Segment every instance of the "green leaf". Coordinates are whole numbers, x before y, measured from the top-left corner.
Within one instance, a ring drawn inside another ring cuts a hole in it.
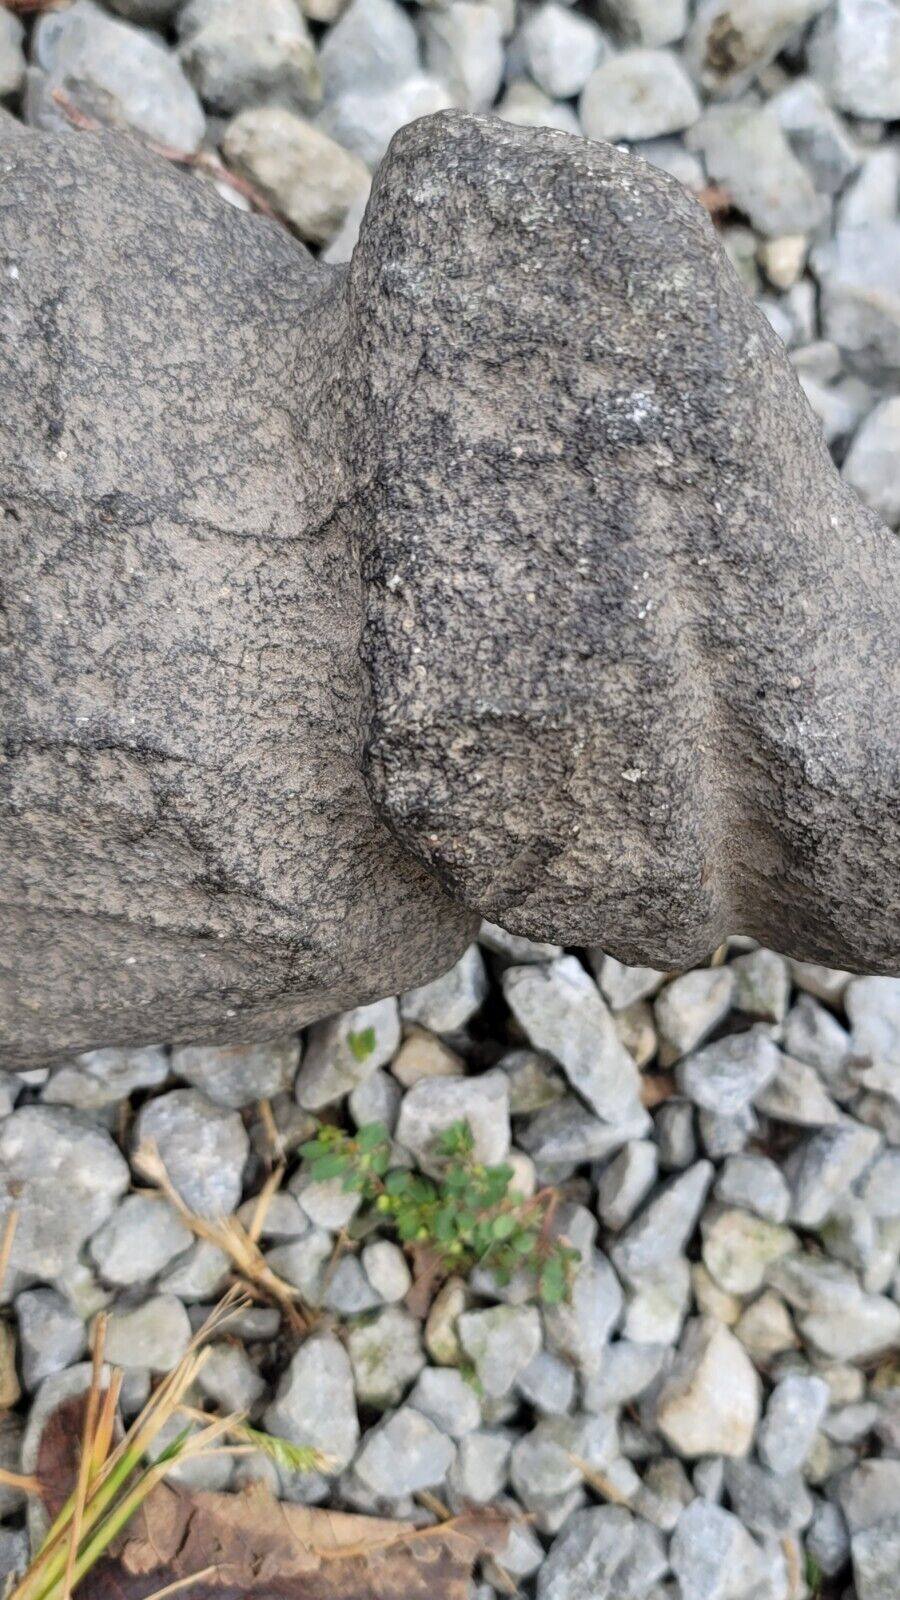
[[[544,1302],[550,1304],[557,1304],[564,1300],[567,1292],[567,1283],[564,1263],[559,1257],[555,1256],[546,1262],[541,1272],[539,1280],[539,1293]]]
[[[382,1122],[374,1122],[364,1125],[358,1132],[354,1141],[360,1153],[369,1153],[375,1150],[381,1145],[389,1141],[389,1133],[386,1125]]]
[[[518,1225],[516,1217],[512,1213],[506,1212],[494,1218],[491,1224],[491,1234],[494,1239],[500,1241],[510,1239],[514,1233]]]
[[[296,1444],[278,1436],[271,1435],[251,1427],[247,1424],[241,1424],[240,1433],[259,1450],[268,1456],[281,1468],[289,1472],[309,1473],[319,1470],[326,1459],[314,1446]]]
[[[376,1032],[374,1026],[369,1026],[361,1030],[349,1033],[348,1040],[351,1052],[357,1062],[362,1063],[372,1054],[376,1045]]]
[[[348,1166],[349,1158],[347,1154],[340,1152],[331,1152],[318,1158],[312,1163],[311,1176],[316,1181],[322,1181],[339,1176],[345,1172]]]
[[[407,1193],[411,1182],[411,1173],[405,1169],[395,1169],[389,1172],[385,1181],[385,1189],[388,1195],[400,1197]]]

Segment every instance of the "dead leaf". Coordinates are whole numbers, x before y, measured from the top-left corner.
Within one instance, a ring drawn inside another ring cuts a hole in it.
[[[14,1330],[8,1323],[0,1321],[0,1410],[5,1410],[15,1405],[20,1398],[21,1392],[16,1365],[16,1338]]]
[[[481,1553],[504,1551],[510,1520],[501,1513],[480,1510],[434,1527],[418,1529],[412,1523],[360,1516],[277,1502],[263,1485],[250,1485],[240,1494],[196,1492],[163,1483],[155,1488],[117,1541],[78,1584],[78,1600],[143,1600],[174,1584],[183,1600],[239,1600],[248,1594],[272,1600],[355,1600],[374,1595],[380,1600],[467,1600],[473,1563]],[[38,1454],[38,1474],[46,1507],[52,1517],[72,1491],[83,1428],[84,1396],[58,1406],[45,1423]]]

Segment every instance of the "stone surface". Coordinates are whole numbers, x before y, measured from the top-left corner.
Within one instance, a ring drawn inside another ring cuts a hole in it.
[[[844,478],[889,527],[900,528],[900,399],[895,397],[883,402],[871,412],[855,435],[842,469]]]
[[[52,1288],[38,1288],[18,1294],[15,1304],[23,1381],[27,1390],[34,1390],[47,1376],[61,1371],[79,1361],[87,1347],[87,1336],[84,1323],[65,1298]]]
[[[754,1212],[759,1217],[771,1223],[781,1223],[786,1220],[790,1205],[790,1190],[781,1170],[773,1160],[758,1153],[740,1153],[727,1157],[715,1181],[715,1195],[725,1206],[733,1206]]]
[[[826,336],[838,345],[851,368],[874,382],[895,381],[900,373],[900,293],[896,287],[900,278],[900,223],[893,219],[861,226],[840,228],[834,237],[815,246],[810,259],[820,285],[822,327]]]
[[[236,1110],[261,1099],[271,1098],[292,1086],[300,1058],[300,1045],[296,1035],[248,1046],[191,1046],[173,1051],[172,1072],[202,1092],[214,1104]]]
[[[688,63],[704,88],[714,97],[730,96],[740,92],[826,4],[828,0],[700,0],[687,36],[685,52]]]
[[[682,1250],[692,1232],[713,1176],[712,1163],[700,1161],[683,1173],[665,1183],[613,1245],[609,1252],[618,1272],[628,1280],[637,1279],[663,1266]]]
[[[445,8],[427,11],[424,21],[424,46],[426,63],[435,76],[447,84],[456,104],[471,111],[487,110],[495,98],[503,73],[502,25],[496,10],[475,0],[451,0]]]
[[[673,1367],[662,1388],[655,1409],[658,1428],[679,1454],[692,1458],[711,1455],[738,1457],[746,1455],[752,1444],[760,1409],[760,1382],[743,1347],[727,1328],[711,1319],[698,1319],[688,1324]]]
[[[475,1387],[453,1368],[429,1368],[421,1373],[408,1398],[410,1404],[453,1439],[459,1439],[477,1429],[481,1422],[481,1409]]]
[[[439,1176],[446,1168],[446,1159],[434,1150],[435,1142],[443,1131],[462,1120],[468,1124],[474,1139],[473,1158],[488,1165],[502,1162],[510,1148],[510,1132],[508,1102],[508,1085],[504,1073],[495,1071],[478,1078],[421,1080],[404,1096],[396,1129],[396,1141],[414,1157],[417,1166],[427,1173]]]
[[[391,998],[360,1007],[318,1023],[310,1030],[308,1047],[296,1081],[295,1092],[299,1104],[306,1110],[319,1110],[360,1087],[380,1068],[390,1061],[400,1045],[400,1026],[397,1002]]]
[[[827,1385],[820,1377],[795,1374],[783,1378],[772,1390],[758,1434],[757,1447],[761,1462],[775,1474],[794,1473],[802,1468],[811,1449],[816,1432],[829,1406],[829,1393]]]
[[[601,30],[588,18],[553,0],[545,1],[526,18],[519,35],[518,44],[528,71],[537,84],[553,99],[569,99],[580,92],[597,63],[606,52],[607,45]]]
[[[650,1140],[634,1140],[628,1142],[603,1170],[598,1181],[598,1215],[605,1226],[616,1232],[625,1226],[655,1183],[658,1169],[658,1156],[656,1146]]]
[[[290,0],[190,0],[178,10],[179,54],[183,66],[209,108],[220,114],[231,114],[247,106],[275,102],[304,111],[314,110],[321,99],[321,80],[315,48],[299,7]]]
[[[193,1235],[166,1200],[152,1195],[127,1195],[89,1242],[90,1255],[99,1274],[108,1284],[126,1286],[151,1280],[168,1267],[175,1257],[188,1250],[193,1242]]]
[[[703,154],[709,176],[722,184],[759,232],[768,237],[815,231],[825,219],[828,205],[816,191],[808,172],[793,153],[773,110],[744,105],[737,107],[715,107],[707,111],[690,131],[689,146]]]
[[[329,1473],[341,1471],[353,1457],[360,1437],[351,1360],[341,1342],[334,1335],[314,1335],[297,1350],[281,1380],[275,1397],[265,1414],[264,1424],[267,1430],[296,1444],[310,1445],[321,1451],[328,1459],[324,1470]]]
[[[125,1368],[142,1368],[158,1374],[168,1374],[184,1354],[191,1339],[191,1325],[186,1311],[180,1300],[170,1294],[160,1294],[131,1309],[113,1310],[108,1315],[105,1349],[108,1360],[113,1364]]]
[[[487,1397],[495,1399],[508,1394],[540,1349],[542,1341],[540,1315],[534,1306],[497,1306],[485,1310],[464,1312],[458,1318],[456,1326],[460,1346],[474,1366],[480,1386]]]
[[[168,1053],[159,1047],[134,1050],[102,1049],[76,1056],[72,1066],[63,1065],[52,1074],[42,1092],[44,1103],[69,1104],[79,1109],[90,1110],[114,1104],[136,1090],[157,1087],[164,1083],[170,1071]]]
[[[735,980],[729,967],[701,968],[680,975],[667,985],[655,1002],[655,1014],[661,1042],[660,1057],[661,1065],[670,1065],[700,1044],[725,1016],[732,1002]]]
[[[351,205],[368,191],[369,173],[363,162],[307,120],[283,108],[262,106],[242,110],[227,127],[222,146],[226,159],[233,169],[251,181],[303,240],[325,245],[335,236]]]
[[[579,104],[579,116],[586,136],[598,140],[649,140],[690,127],[700,115],[700,103],[690,79],[675,54],[665,50],[633,49],[611,56],[594,69],[584,89]]]
[[[832,101],[843,109],[861,117],[893,119],[900,117],[900,16],[894,0],[837,0],[827,10],[813,32],[809,52],[811,71],[827,90]]]
[[[394,1500],[405,1494],[436,1487],[442,1483],[454,1461],[455,1447],[451,1439],[428,1418],[408,1404],[365,1436],[353,1469],[365,1486],[375,1495]]]
[[[707,1046],[682,1060],[678,1066],[676,1078],[680,1090],[701,1108],[723,1116],[735,1116],[743,1112],[776,1074],[779,1064],[778,1050],[764,1032],[753,1029],[746,1033],[734,1035]]]
[[[703,1261],[716,1283],[729,1294],[749,1295],[761,1288],[770,1264],[799,1248],[798,1237],[789,1229],[738,1208],[707,1211],[702,1223],[703,1243]]]
[[[612,1018],[595,984],[577,959],[567,955],[545,965],[508,968],[502,978],[504,997],[532,1045],[558,1060],[572,1086],[599,1117],[610,1123],[620,1123],[640,1114],[639,1079],[635,1063],[619,1040]]]
[[[214,191],[112,135],[38,141],[8,120],[2,137],[17,153],[4,177],[8,299],[7,388],[24,398],[6,445],[21,521],[8,518],[6,732],[13,740],[15,809],[3,819],[10,882],[2,938],[9,1065],[97,1045],[269,1039],[322,1015],[429,982],[469,945],[483,915],[525,938],[603,947],[620,960],[663,968],[704,958],[735,924],[805,960],[896,971],[896,931],[888,920],[881,860],[895,858],[889,758],[862,741],[862,706],[884,693],[894,655],[894,549],[837,479],[774,336],[746,300],[689,195],[658,169],[605,145],[445,112],[396,136],[348,274],[326,274],[270,223],[226,207]],[[661,603],[672,543],[688,552],[690,603],[715,653],[765,628],[766,641],[716,684],[716,728],[792,729],[775,766],[754,766],[740,740],[725,758]],[[537,485],[522,371],[497,366],[475,430],[462,371],[501,339],[535,367],[576,470],[561,466],[552,516]],[[101,518],[89,572],[72,559],[34,640],[26,596],[67,527]],[[772,829],[773,855],[765,873],[719,857],[722,811],[741,795],[740,829]],[[49,773],[79,716],[86,765],[39,827],[33,797],[58,794]],[[90,394],[90,450],[75,447],[79,418],[46,418],[63,346],[66,394]],[[121,587],[121,520],[139,503],[149,515],[133,527],[135,590]],[[460,306],[445,301],[444,237],[468,265]],[[261,579],[221,584],[232,533]],[[615,373],[595,352],[598,306],[618,329]],[[65,338],[48,346],[39,319],[66,286]],[[500,478],[483,453],[495,447],[516,481],[515,506],[493,504]],[[670,449],[693,506],[674,515],[662,460]],[[93,683],[97,639],[88,596],[109,620],[104,683]],[[745,551],[754,585],[709,557],[725,540]],[[105,393],[93,381],[112,327],[123,330]],[[805,230],[804,210],[782,194],[776,236]],[[590,407],[570,405],[572,351],[580,352]],[[523,516],[534,540],[527,574],[509,530]],[[527,284],[537,239],[548,253],[540,295]],[[464,6],[498,42],[503,27],[493,7]],[[116,765],[116,822],[96,800]],[[289,110],[263,105],[239,115],[281,125]],[[792,537],[771,557],[773,504]],[[103,259],[103,333],[89,318]],[[620,693],[624,659],[635,661],[640,693]],[[891,259],[876,251],[877,270],[890,312]],[[667,730],[665,749],[647,758],[649,728]],[[177,823],[157,820],[170,798],[177,771]],[[587,487],[592,471],[610,485],[601,505]],[[568,336],[561,344],[557,303],[565,284]],[[439,35],[460,6],[424,19]],[[33,506],[29,473],[54,488]],[[421,562],[416,530],[429,526],[430,561]],[[434,437],[451,491],[434,479]],[[809,734],[826,704],[828,741]],[[141,384],[133,383],[133,349],[145,351]],[[59,700],[62,656],[74,699]],[[833,320],[837,268],[822,300]],[[580,239],[616,239],[597,256]],[[701,307],[721,306],[714,336]],[[662,231],[670,282],[658,271]],[[865,784],[865,831],[854,798]]]
[[[827,1128],[805,1136],[790,1154],[784,1171],[792,1190],[790,1220],[806,1228],[819,1226],[879,1152],[883,1140],[877,1131],[851,1123],[842,1126]]]
[[[242,1175],[249,1148],[249,1141],[239,1115],[214,1105],[196,1089],[173,1091],[147,1103],[142,1109],[135,1124],[134,1147],[138,1150],[145,1143],[154,1143],[172,1183],[186,1205],[198,1215],[212,1218],[230,1215],[237,1208],[241,1194]]]
[[[397,1404],[422,1370],[426,1360],[418,1324],[406,1311],[396,1307],[389,1307],[370,1322],[353,1328],[348,1337],[347,1345],[357,1397],[361,1403],[386,1409]]]
[[[472,943],[450,970],[428,984],[404,993],[399,1001],[403,1020],[420,1024],[438,1034],[452,1033],[466,1025],[482,1003],[487,993],[487,981],[483,960],[477,945]]]
[[[608,1600],[612,1595],[621,1596],[624,1590],[617,1574],[632,1552],[635,1521],[623,1507],[603,1506],[575,1512],[553,1544],[539,1575],[537,1589],[538,1600],[579,1600],[580,1596],[591,1596],[593,1600]]]
[[[4,10],[0,15],[0,98],[5,99],[19,90],[25,73],[25,61],[22,45],[24,34],[22,22],[12,12]]]
[[[198,98],[175,56],[152,34],[110,17],[90,0],[76,0],[71,7],[40,18],[31,51],[46,73],[37,126],[58,130],[71,126],[50,96],[59,89],[84,114],[110,126],[131,130],[179,151],[192,152],[201,144],[206,121]]]
[[[32,1105],[20,1107],[0,1122],[0,1205],[4,1219],[14,1206],[18,1219],[9,1257],[10,1269],[20,1268],[41,1279],[54,1279],[77,1254],[80,1246],[110,1215],[129,1183],[129,1169],[109,1135],[74,1110]]]

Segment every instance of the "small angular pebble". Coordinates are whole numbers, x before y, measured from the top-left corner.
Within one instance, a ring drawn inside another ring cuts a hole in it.
[[[351,205],[368,191],[370,178],[364,162],[307,120],[279,106],[253,106],[238,113],[225,130],[221,146],[228,165],[254,185],[303,240],[318,245],[328,244],[338,231]]]
[[[369,1281],[381,1300],[387,1304],[401,1301],[410,1289],[412,1280],[409,1268],[402,1250],[390,1240],[380,1239],[365,1246],[362,1252],[362,1264]]]
[[[220,1340],[209,1345],[209,1353],[198,1375],[197,1381],[199,1389],[206,1398],[213,1402],[223,1415],[245,1411],[250,1412],[266,1392],[266,1385],[242,1345]]]
[[[753,1153],[738,1153],[727,1158],[718,1174],[715,1185],[715,1196],[722,1204],[746,1210],[771,1223],[781,1223],[786,1220],[790,1204],[790,1190],[780,1168],[769,1157]]]
[[[380,1313],[370,1322],[354,1327],[348,1335],[347,1345],[357,1397],[361,1404],[387,1409],[398,1404],[426,1364],[419,1323],[403,1309],[391,1306]]]
[[[421,1170],[433,1176],[441,1176],[447,1162],[435,1149],[436,1141],[445,1130],[459,1122],[467,1122],[474,1139],[474,1159],[487,1165],[501,1163],[509,1152],[510,1140],[508,1085],[505,1073],[494,1071],[478,1077],[459,1079],[432,1078],[421,1080],[404,1096],[396,1129],[397,1142],[411,1155]]]
[[[883,1295],[862,1294],[852,1305],[849,1315],[830,1312],[812,1312],[797,1319],[801,1335],[824,1357],[841,1361],[868,1361],[895,1348],[900,1337],[900,1305]]]
[[[645,1344],[674,1344],[678,1341],[691,1298],[691,1272],[689,1264],[683,1256],[675,1256],[662,1265],[631,1279],[627,1296],[623,1333],[628,1339]]]
[[[838,1506],[828,1501],[819,1501],[816,1505],[811,1523],[806,1531],[805,1540],[807,1551],[825,1576],[833,1576],[846,1562],[850,1554],[849,1538],[844,1518]]]
[[[690,131],[687,145],[704,156],[709,176],[725,188],[759,233],[769,237],[817,231],[827,215],[827,199],[817,193],[807,170],[794,155],[773,111],[768,108],[719,106],[709,109]]]
[[[644,1137],[650,1126],[650,1116],[641,1106],[628,1121],[612,1125],[593,1115],[573,1096],[567,1096],[535,1114],[519,1130],[518,1141],[539,1165],[579,1164],[601,1158],[617,1150],[631,1139]]]
[[[820,86],[809,78],[800,78],[790,83],[773,98],[772,105],[795,153],[812,173],[816,187],[821,193],[834,194],[840,191],[859,165],[860,155],[845,123],[833,110]]]
[[[675,54],[669,51],[640,48],[624,51],[601,62],[588,79],[579,103],[579,115],[586,137],[602,140],[646,140],[688,129],[697,119],[701,108],[693,84]]]
[[[797,1225],[808,1228],[818,1227],[878,1153],[882,1140],[877,1131],[852,1123],[824,1129],[804,1137],[788,1158],[784,1173],[791,1186],[792,1196],[790,1217]]]
[[[645,1275],[664,1265],[680,1252],[691,1235],[713,1175],[712,1163],[700,1161],[683,1173],[665,1183],[610,1249],[610,1254],[617,1271],[629,1280]]]
[[[483,920],[479,931],[478,942],[493,953],[502,957],[511,964],[518,965],[534,962],[541,963],[562,956],[562,946],[550,943],[532,941],[520,936],[509,933],[495,924]]]
[[[344,1189],[342,1176],[325,1179],[314,1179],[308,1171],[301,1168],[291,1181],[290,1190],[302,1212],[314,1226],[335,1233],[346,1227],[359,1208],[363,1197],[356,1191]]]
[[[696,969],[679,976],[664,988],[655,1000],[655,1013],[660,1039],[660,1064],[668,1067],[693,1049],[723,1020],[732,1002],[735,980],[729,967]]]
[[[640,1000],[651,997],[658,991],[666,976],[663,972],[647,967],[631,967],[598,950],[590,950],[589,958],[603,996],[614,1013],[623,1010]]]
[[[802,1468],[811,1449],[815,1434],[829,1406],[829,1387],[820,1377],[797,1375],[786,1376],[774,1388],[767,1403],[765,1415],[759,1429],[757,1448],[760,1459],[773,1473],[782,1474],[796,1472]]]
[[[177,13],[181,63],[208,107],[219,114],[231,114],[247,106],[272,100],[305,111],[315,110],[321,99],[321,78],[314,44],[299,7],[290,0],[191,0]]]
[[[451,1438],[458,1439],[478,1428],[481,1423],[481,1409],[475,1389],[457,1369],[426,1367],[420,1375],[408,1398],[408,1403],[413,1406]]]
[[[456,1458],[449,1473],[449,1485],[463,1504],[485,1505],[495,1501],[502,1492],[507,1480],[511,1441],[505,1435],[484,1430],[471,1432],[459,1440]]]
[[[371,1284],[357,1256],[344,1255],[329,1274],[323,1286],[318,1303],[337,1316],[344,1319],[360,1316],[379,1308],[382,1304],[381,1298]]]
[[[761,948],[737,957],[730,965],[736,981],[734,1004],[749,1016],[771,1022],[779,1022],[784,1019],[790,996],[790,977],[788,965],[783,957],[767,949]]]
[[[554,0],[546,0],[525,21],[517,41],[529,73],[536,83],[552,98],[566,100],[578,94],[608,47],[603,34],[594,22]]]
[[[833,1125],[841,1120],[840,1110],[828,1093],[816,1068],[796,1058],[780,1054],[776,1074],[754,1100],[756,1109],[775,1120],[801,1127],[821,1128]]]
[[[324,1471],[329,1473],[341,1471],[353,1457],[360,1437],[351,1363],[342,1343],[333,1334],[311,1336],[296,1352],[280,1381],[275,1398],[265,1413],[264,1424],[268,1431],[295,1444],[313,1446],[328,1458]]]
[[[672,1537],[669,1554],[671,1566],[677,1580],[679,1600],[741,1600],[755,1592],[754,1583],[762,1576],[763,1564],[761,1553],[749,1533],[733,1513],[698,1497],[682,1511]]]
[[[694,1107],[689,1100],[674,1096],[663,1102],[656,1112],[654,1119],[654,1130],[661,1168],[667,1172],[682,1170],[695,1161],[698,1153],[696,1136]]]
[[[692,1458],[708,1455],[734,1457],[746,1455],[752,1444],[760,1409],[760,1382],[743,1346],[725,1327],[708,1318],[688,1323],[672,1369],[664,1383],[656,1407],[656,1424],[667,1440],[679,1454]]]
[[[618,1124],[640,1113],[639,1080],[636,1064],[619,1040],[613,1019],[593,980],[576,958],[567,956],[541,967],[529,966],[507,969],[502,979],[504,997],[532,1045],[557,1059],[573,1087],[603,1121]]]
[[[541,1415],[551,1416],[564,1414],[571,1410],[576,1390],[575,1372],[569,1363],[549,1350],[541,1350],[519,1375],[516,1386],[520,1394]]]
[[[319,54],[325,100],[333,100],[343,92],[364,87],[381,90],[396,87],[416,71],[420,63],[417,36],[411,19],[405,9],[394,0],[351,0],[335,23],[324,36]]]
[[[658,1169],[658,1156],[656,1146],[651,1140],[633,1140],[628,1142],[603,1170],[599,1176],[597,1206],[598,1214],[604,1226],[613,1231],[618,1231],[626,1225],[655,1183]]]
[[[809,69],[838,107],[860,117],[892,119],[900,118],[900,14],[894,0],[835,0],[814,28],[809,47]]]
[[[108,1317],[105,1348],[107,1359],[114,1365],[126,1368],[145,1368],[155,1373],[168,1374],[186,1351],[191,1338],[191,1325],[185,1308],[175,1296],[166,1294],[152,1297],[133,1309],[111,1311]]]
[[[487,976],[478,944],[472,944],[449,971],[428,984],[406,992],[400,998],[400,1011],[404,1021],[416,1023],[436,1034],[452,1034],[464,1027],[483,1003],[487,993]]]
[[[16,1297],[15,1306],[18,1329],[18,1341],[24,1385],[31,1392],[45,1377],[62,1370],[80,1360],[87,1347],[87,1333],[84,1323],[63,1296],[49,1288],[39,1288],[23,1292]]]
[[[170,1066],[167,1052],[163,1048],[149,1047],[144,1049],[130,1050],[115,1048],[103,1049],[74,1056],[72,1066],[64,1065],[53,1072],[42,1092],[42,1100],[49,1104],[68,1104],[80,1109],[89,1110],[116,1104],[137,1090],[159,1087],[169,1075]]]
[[[80,1246],[107,1219],[129,1182],[129,1169],[109,1135],[76,1112],[63,1107],[25,1105],[0,1121],[0,1189],[5,1217],[14,1202],[18,1216],[9,1259],[10,1268],[20,1268],[41,1279],[53,1279],[77,1256]]]
[[[584,1256],[576,1268],[569,1297],[557,1305],[549,1305],[544,1308],[544,1324],[548,1348],[572,1363],[582,1374],[589,1374],[602,1365],[607,1338],[621,1316],[623,1299],[621,1287],[610,1263],[602,1253],[596,1251]]]
[[[854,1058],[854,1074],[867,1089],[892,1095],[900,1103],[900,978],[877,977],[855,978],[848,985],[845,996],[846,1009],[851,1025],[850,1047]],[[895,418],[900,423],[900,413],[895,408]]]
[[[389,1062],[400,1045],[400,1026],[397,1002],[391,998],[339,1014],[314,1025],[309,1031],[305,1056],[295,1084],[297,1102],[306,1110],[317,1111],[360,1088],[383,1066]]]
[[[698,1116],[698,1127],[702,1145],[708,1157],[718,1162],[730,1155],[741,1152],[759,1131],[759,1120],[753,1106],[747,1106],[742,1111],[728,1115],[701,1109]]]
[[[196,1089],[174,1090],[149,1102],[142,1108],[136,1120],[133,1143],[136,1151],[145,1143],[153,1142],[172,1182],[186,1206],[197,1215],[212,1218],[228,1217],[240,1203],[243,1172],[249,1149],[249,1141],[240,1116],[235,1112],[215,1106]]]
[[[623,1592],[615,1582],[617,1570],[630,1556],[634,1541],[635,1521],[625,1509],[615,1506],[602,1506],[575,1512],[554,1542],[539,1574],[537,1590],[538,1600],[609,1600]]]
[[[875,1526],[895,1515],[900,1497],[900,1459],[878,1458],[860,1462],[840,1478],[836,1486],[836,1496],[851,1534]]]
[[[424,46],[426,63],[430,71],[447,86],[456,104],[471,111],[482,111],[489,108],[496,96],[503,75],[504,59],[501,22],[496,10],[475,0],[451,0],[445,9],[426,11],[424,26]]]
[[[327,1267],[334,1254],[334,1239],[324,1230],[312,1227],[301,1237],[276,1246],[265,1252],[267,1265],[288,1283],[299,1290],[301,1298],[312,1304],[318,1304],[324,1286]]]
[[[900,399],[893,397],[877,406],[865,420],[853,440],[842,469],[844,478],[887,525],[893,528],[900,527]]]
[[[376,1495],[391,1499],[440,1485],[453,1464],[456,1452],[453,1441],[429,1419],[410,1405],[406,1405],[366,1435],[354,1465],[354,1471],[366,1488]]]
[[[760,1537],[782,1538],[787,1534],[800,1532],[811,1521],[814,1505],[799,1473],[774,1474],[755,1461],[725,1461],[725,1486],[733,1509],[745,1526]]]
[[[685,52],[688,64],[705,90],[713,97],[733,96],[749,85],[757,75],[783,48],[800,29],[822,10],[828,0],[700,0],[687,38]]]
[[[299,1036],[292,1035],[281,1039],[245,1046],[191,1046],[174,1049],[172,1057],[172,1073],[199,1090],[214,1104],[236,1110],[262,1099],[269,1099],[292,1086],[300,1057]]]
[[[820,285],[822,333],[839,346],[850,368],[874,383],[894,383],[900,375],[900,299],[895,290],[900,277],[900,221],[890,220],[859,227],[841,227],[833,238],[815,245],[811,255],[812,270]]]
[[[669,1356],[668,1347],[662,1344],[638,1344],[626,1339],[620,1339],[609,1345],[603,1361],[596,1372],[589,1375],[584,1385],[584,1403],[587,1410],[600,1412],[612,1410],[638,1397],[654,1383],[666,1366]]]
[[[421,1028],[415,1027],[409,1031],[391,1065],[392,1075],[404,1089],[409,1089],[422,1079],[437,1077],[461,1077],[465,1075],[465,1064],[461,1057],[447,1047],[434,1035]]]
[[[224,1287],[231,1268],[231,1261],[225,1252],[207,1240],[197,1239],[184,1254],[176,1259],[171,1268],[160,1277],[158,1286],[162,1291],[176,1295],[186,1302],[210,1300],[215,1299]]]
[[[170,1204],[161,1196],[129,1194],[125,1196],[113,1213],[91,1239],[89,1247],[91,1257],[100,1275],[107,1283],[123,1286],[149,1281],[165,1270],[176,1257],[191,1248],[194,1237]]]
[[[535,1306],[500,1306],[478,1311],[464,1312],[457,1319],[457,1333],[462,1349],[474,1365],[481,1388],[489,1398],[499,1398],[509,1393],[518,1378],[541,1348],[542,1340],[540,1316]]]
[[[546,1418],[518,1439],[513,1447],[510,1466],[510,1479],[516,1495],[528,1510],[537,1513],[539,1521],[552,1522],[570,1495],[580,1487],[583,1475],[577,1461],[584,1460],[599,1471],[616,1459],[617,1443],[614,1424],[609,1417],[595,1415]]]
[[[687,28],[688,16],[687,0],[610,0],[605,9],[620,36],[629,42],[657,46],[675,43],[682,39]]]
[[[791,1229],[767,1221],[746,1211],[732,1208],[720,1209],[715,1208],[706,1212],[701,1224],[703,1239],[702,1255],[704,1263],[714,1279],[727,1292],[739,1295],[752,1294],[762,1286],[771,1263],[799,1249],[799,1241]]]

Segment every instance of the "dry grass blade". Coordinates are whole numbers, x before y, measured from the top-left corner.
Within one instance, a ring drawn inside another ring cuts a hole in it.
[[[85,1410],[81,1456],[79,1463],[74,1505],[69,1531],[67,1559],[62,1591],[62,1600],[71,1600],[75,1568],[81,1536],[87,1494],[94,1467],[98,1425],[101,1407],[100,1390],[107,1320],[105,1314],[100,1314],[94,1326],[92,1356],[92,1377]]]
[[[11,1253],[18,1222],[18,1209],[14,1206],[7,1215],[0,1244],[0,1293],[4,1289]]]
[[[169,1596],[203,1581],[220,1575],[222,1569],[217,1565],[213,1564],[198,1572],[190,1574],[174,1581],[151,1593],[145,1600],[165,1600]]]
[[[630,1506],[630,1498],[622,1493],[609,1478],[586,1461],[574,1455],[569,1455],[570,1461],[581,1473],[586,1483],[603,1499],[615,1505],[626,1507]]]
[[[268,1265],[253,1234],[254,1229],[261,1231],[266,1210],[281,1180],[283,1169],[271,1175],[263,1189],[249,1232],[235,1216],[214,1220],[198,1216],[189,1209],[172,1183],[155,1144],[151,1140],[139,1149],[134,1159],[135,1169],[162,1192],[195,1235],[217,1246],[230,1257],[245,1288],[279,1305],[295,1333],[307,1332],[311,1319],[301,1312],[299,1292],[274,1272]]]

